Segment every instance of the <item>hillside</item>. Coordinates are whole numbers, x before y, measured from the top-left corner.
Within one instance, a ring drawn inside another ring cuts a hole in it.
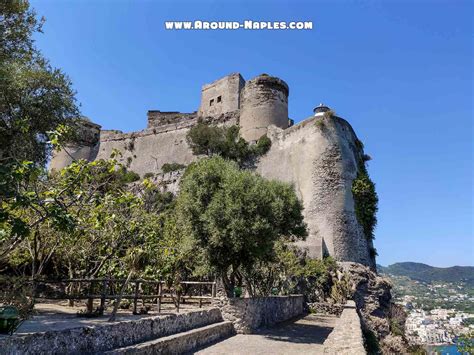
[[[470,266],[456,266],[445,268],[434,267],[422,263],[408,262],[399,262],[385,267],[377,264],[377,268],[380,273],[385,274],[399,276],[405,276],[418,281],[429,283],[434,281],[449,282],[465,282],[469,285],[474,286],[474,267]]]

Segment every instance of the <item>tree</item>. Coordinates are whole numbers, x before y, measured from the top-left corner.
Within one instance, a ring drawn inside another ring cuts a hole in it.
[[[242,271],[251,270],[257,262],[271,261],[274,251],[274,243],[284,237],[290,240],[303,239],[307,233],[302,214],[303,208],[291,185],[275,181],[268,181],[253,173],[239,170],[237,164],[218,157],[212,157],[190,165],[184,174],[176,204],[177,223],[182,232],[189,238],[188,246],[196,255],[202,253],[210,271],[214,272],[222,278],[228,295],[232,296],[234,287],[242,276]]]
[[[206,155],[211,156],[218,155],[226,159],[236,161],[241,168],[250,164],[260,156],[264,155],[271,148],[271,140],[265,135],[258,140],[256,145],[250,145],[244,139],[239,136],[239,127],[234,125],[229,127],[220,127],[203,122],[199,122],[196,126],[192,127],[188,133],[187,140],[195,155]]]
[[[40,199],[39,194],[43,189],[47,174],[44,169],[51,148],[49,132],[56,130],[55,142],[73,138],[75,119],[79,114],[70,80],[58,69],[53,68],[34,45],[33,34],[41,31],[44,19],[38,20],[34,11],[30,9],[28,1],[7,0],[0,3],[0,225],[0,260],[17,247],[31,231],[38,232],[41,223],[47,220],[59,226],[67,227],[67,217],[62,206],[53,199]],[[30,210],[31,214],[25,214],[24,210]]]
[[[35,32],[41,32],[44,19],[38,20],[34,11],[30,9],[28,1],[12,0],[8,0],[0,2],[0,143],[0,158],[3,165],[13,160],[18,161],[26,160],[45,165],[50,149],[47,133],[56,129],[59,125],[74,126],[75,119],[79,114],[70,79],[61,70],[53,68],[34,45],[34,41],[32,37]]]

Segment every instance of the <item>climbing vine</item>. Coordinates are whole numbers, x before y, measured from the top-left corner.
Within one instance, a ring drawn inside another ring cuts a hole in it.
[[[374,238],[374,232],[377,221],[376,214],[378,210],[378,197],[375,189],[375,185],[370,178],[365,163],[365,159],[360,159],[359,164],[358,174],[352,185],[352,189],[355,205],[355,211],[357,219],[362,226],[366,237],[369,241]]]

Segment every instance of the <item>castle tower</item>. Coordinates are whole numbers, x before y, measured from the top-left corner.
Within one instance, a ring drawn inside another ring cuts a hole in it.
[[[201,92],[201,102],[198,113],[198,116],[205,117],[215,117],[230,112],[238,110],[240,107],[240,94],[243,87],[244,87],[245,81],[239,73],[234,73],[208,84],[203,85]]]
[[[49,170],[55,170],[57,171],[69,165],[75,160],[84,159],[90,161],[94,160],[97,154],[101,126],[86,119],[82,119],[78,120],[77,138],[75,142],[67,144],[64,148],[59,151],[53,151],[52,159],[49,166]]]
[[[283,129],[287,128],[289,124],[288,113],[288,103],[289,87],[284,81],[276,77],[269,76],[264,73],[251,80],[247,81],[241,93],[240,100],[240,106],[241,110],[240,119],[240,131],[243,138],[248,141],[255,141],[267,133],[267,128],[272,124]]]

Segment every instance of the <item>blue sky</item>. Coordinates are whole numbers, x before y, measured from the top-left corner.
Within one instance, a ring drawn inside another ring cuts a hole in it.
[[[474,255],[473,210],[473,120],[472,2],[466,1],[239,1],[139,1],[34,0],[31,5],[47,20],[43,35],[36,36],[38,46],[54,65],[63,69],[72,78],[83,113],[107,129],[140,130],[146,126],[146,113],[149,109],[190,112],[198,109],[201,85],[233,72],[240,72],[246,80],[263,72],[283,78],[290,86],[289,115],[297,122],[311,115],[314,106],[323,101],[351,123],[373,159],[368,168],[377,186],[380,202],[375,244],[379,252],[378,262],[385,265],[400,261],[418,261],[438,266],[473,265]],[[249,19],[263,21],[313,21],[315,27],[310,31],[165,31],[163,21],[176,20],[240,21]]]

